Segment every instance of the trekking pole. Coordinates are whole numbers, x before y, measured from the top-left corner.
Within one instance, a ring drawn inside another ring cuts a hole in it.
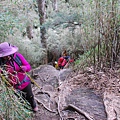
[[[39,85],[35,82],[27,72],[24,73],[30,78],[31,82],[32,82],[40,89],[41,89]]]

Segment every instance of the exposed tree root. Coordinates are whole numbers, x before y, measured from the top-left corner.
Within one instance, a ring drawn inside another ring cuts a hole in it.
[[[58,113],[56,111],[52,111],[52,110],[45,106],[45,104],[40,101],[40,100],[35,97],[35,99],[38,103],[43,105],[44,108],[48,111],[54,113]]]
[[[80,114],[84,115],[88,120],[96,120],[94,118],[84,111],[72,104],[69,104],[68,106],[63,109],[66,110],[72,108],[73,109]]]
[[[67,120],[76,120],[76,119],[72,117],[68,117],[68,118],[65,119]]]
[[[60,108],[60,103],[59,99],[60,99],[58,95],[58,100],[57,104],[58,106],[57,110],[60,117],[60,120],[64,120],[62,116],[59,108]]]

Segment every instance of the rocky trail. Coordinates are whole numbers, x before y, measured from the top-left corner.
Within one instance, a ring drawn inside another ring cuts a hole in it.
[[[53,66],[49,65],[41,65],[41,66],[33,70],[31,75],[34,79],[36,83],[40,86],[41,89],[40,89],[34,85],[32,86],[35,97],[36,100],[39,108],[38,112],[33,114],[33,118],[30,120],[120,120],[120,71],[118,70],[114,71],[107,68],[105,72],[96,72],[94,75],[92,68],[85,69],[87,70],[85,71],[77,71],[75,72],[70,69],[56,70]]]

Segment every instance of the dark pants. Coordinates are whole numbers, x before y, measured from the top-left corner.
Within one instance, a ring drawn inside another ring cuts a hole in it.
[[[63,69],[65,67],[63,66],[59,66],[60,69]]]
[[[21,91],[24,93],[22,94],[24,98],[28,101],[33,109],[36,107],[36,103],[34,99],[34,96],[32,92],[31,83]]]

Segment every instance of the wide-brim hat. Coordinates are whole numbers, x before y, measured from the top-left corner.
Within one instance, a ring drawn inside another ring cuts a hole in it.
[[[18,47],[12,45],[7,42],[4,42],[0,44],[0,57],[3,57],[11,55],[18,51]]]

